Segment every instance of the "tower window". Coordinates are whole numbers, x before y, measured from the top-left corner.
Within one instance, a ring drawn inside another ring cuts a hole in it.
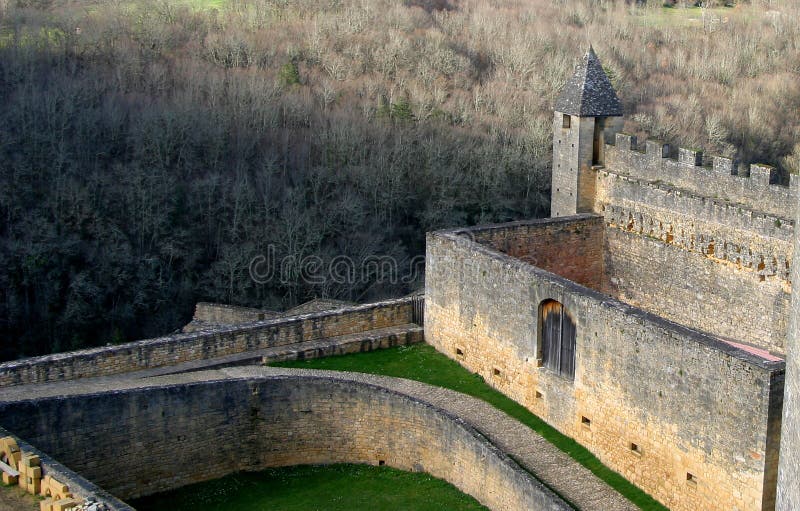
[[[563,128],[567,129],[571,127],[571,116],[567,114],[563,114],[562,123],[562,128]]]
[[[572,380],[574,379],[576,351],[576,329],[574,321],[562,304],[554,300],[546,300],[539,306],[540,349],[543,365],[556,373]]]

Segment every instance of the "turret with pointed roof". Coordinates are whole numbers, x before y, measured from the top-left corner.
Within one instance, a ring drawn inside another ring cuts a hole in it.
[[[566,84],[556,102],[554,109],[563,113],[580,117],[621,116],[623,112],[621,103],[609,79],[592,47],[591,46],[571,78]]]
[[[596,169],[604,164],[605,140],[612,140],[622,125],[622,105],[594,50],[590,47],[574,74],[566,84],[555,104],[553,151],[553,165],[551,189],[551,216],[564,216],[593,211]]]

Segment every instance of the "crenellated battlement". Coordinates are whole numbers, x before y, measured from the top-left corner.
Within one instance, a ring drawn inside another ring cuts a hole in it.
[[[731,376],[728,365],[717,359],[699,369],[685,366],[697,357],[681,348],[671,356],[675,338],[642,333],[627,337],[641,323],[616,319],[597,327],[590,322],[604,315],[593,307],[580,319],[581,305],[562,287],[509,275],[507,264],[482,267],[477,287],[456,286],[446,290],[435,276],[426,276],[426,306],[431,309],[425,337],[436,344],[439,324],[442,337],[463,330],[452,349],[466,361],[484,334],[493,349],[516,336],[525,364],[517,373],[529,375],[531,359],[542,360],[542,350],[559,346],[564,357],[564,332],[576,334],[574,351],[568,344],[567,357],[576,352],[574,388],[585,385],[580,391],[549,384],[547,363],[528,388],[536,386],[536,404],[550,423],[585,445],[675,511],[750,509],[800,510],[799,468],[800,420],[791,424],[788,448],[780,447],[783,488],[777,484],[779,443],[787,444],[787,428],[781,428],[781,405],[800,392],[800,366],[797,346],[800,335],[800,264],[792,264],[800,248],[797,222],[800,176],[783,176],[775,167],[758,163],[750,165],[692,147],[674,147],[655,139],[641,140],[621,132],[621,109],[604,109],[616,95],[600,68],[591,80],[582,64],[562,92],[554,107],[551,218],[538,227],[537,237],[518,231],[516,237],[495,233],[492,246],[536,268],[590,287],[577,293],[582,297],[597,296],[606,304],[610,298],[645,311],[648,317],[662,318],[775,360],[787,355],[787,394],[783,393],[783,372],[769,377],[774,393],[763,403],[757,452],[749,444],[731,456],[719,456],[727,434],[738,438],[741,425],[754,418],[753,396],[736,405],[745,380],[736,375],[730,391],[717,392],[708,387],[717,375]],[[610,446],[602,445],[600,428],[626,414],[617,408],[626,401],[634,403],[637,417],[661,410],[680,410],[674,419],[646,417],[648,425],[666,423],[677,438],[651,431],[628,441],[636,459],[615,456],[621,438],[631,435],[636,420],[625,420],[621,430],[610,435]],[[576,327],[546,326],[549,316],[540,311],[538,337],[529,312],[552,300],[577,317]],[[602,402],[603,382],[612,390],[623,389],[624,397],[611,399],[607,410],[593,410],[578,400],[585,395],[589,404]],[[429,240],[429,272],[465,277],[477,267],[443,271]],[[697,421],[687,416],[693,412],[714,418],[704,433],[687,432]],[[651,446],[639,449],[645,438],[663,437],[668,448],[661,455]],[[655,366],[643,369],[646,348],[653,348]],[[753,480],[746,482],[749,460],[760,461]],[[724,423],[733,410],[741,411],[746,420]],[[493,355],[482,350],[475,362],[479,368]],[[696,453],[680,445],[686,440],[703,447]],[[603,278],[598,282],[577,271],[596,271]],[[721,400],[718,404],[691,400],[711,395]],[[639,391],[647,384],[665,385],[648,394]],[[584,227],[565,230],[566,223],[584,220]],[[474,304],[470,300],[489,296],[495,302]],[[553,395],[570,398],[554,404],[545,400]],[[712,469],[699,468],[713,458],[720,463]],[[593,253],[602,234],[602,258]],[[674,379],[689,374],[688,386]],[[475,251],[467,255],[472,264],[480,254]],[[503,318],[499,324],[485,327],[493,318]],[[665,404],[668,397],[678,398],[675,405]],[[645,458],[658,462],[645,469]],[[793,382],[789,367],[797,368]]]
[[[605,166],[593,166],[595,182],[593,211],[603,216],[606,227],[606,266],[612,278],[612,292],[632,303],[649,305],[658,314],[727,338],[737,339],[777,353],[783,354],[792,256],[791,241],[795,231],[794,218],[800,180],[792,179],[789,186],[781,185],[774,167],[757,164],[744,168],[730,158],[705,156],[701,150],[692,148],[673,148],[655,139],[639,144],[633,135],[616,134],[614,145],[605,144]],[[743,297],[758,297],[756,308],[742,303],[735,307],[730,306]],[[736,320],[715,313],[727,307],[735,311]],[[652,289],[662,289],[657,300],[653,299]],[[674,283],[665,287],[662,282]]]
[[[671,146],[656,140],[645,140],[644,153],[638,149],[637,137],[619,132],[615,139],[615,143],[606,145],[606,168],[614,172],[619,172],[631,177],[653,182],[665,183],[673,187],[687,190],[696,195],[727,201],[755,211],[773,215],[783,219],[793,219],[800,188],[800,176],[791,175],[788,187],[779,183],[777,169],[766,164],[752,164],[747,168],[741,168],[734,159],[718,156],[712,156],[710,166],[704,165],[704,154],[702,150],[691,148],[677,148],[677,158],[671,158]]]

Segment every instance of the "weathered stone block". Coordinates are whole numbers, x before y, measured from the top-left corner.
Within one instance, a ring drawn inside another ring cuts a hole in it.
[[[722,176],[730,176],[736,174],[736,165],[733,159],[718,156],[714,156],[712,162],[712,168],[715,174]]]
[[[66,511],[77,507],[82,504],[81,500],[70,498],[62,499],[53,502],[52,507],[51,506],[52,511]]]
[[[751,164],[750,169],[750,179],[753,184],[760,187],[765,187],[775,182],[777,178],[777,169],[771,166],[762,164]]]
[[[668,158],[669,154],[670,146],[659,141],[651,140],[646,140],[646,155],[653,159],[659,159]]]
[[[679,148],[678,157],[678,163],[687,166],[701,166],[702,164],[703,152],[699,150],[693,149],[683,148]]]
[[[615,147],[620,150],[635,150],[637,145],[637,136],[631,135],[624,133],[617,133],[615,139]]]

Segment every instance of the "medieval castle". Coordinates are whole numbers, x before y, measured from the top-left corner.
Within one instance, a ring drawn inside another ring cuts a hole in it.
[[[791,282],[800,280],[800,266],[792,267],[800,179],[793,175],[783,184],[772,167],[752,164],[747,170],[731,160],[647,140],[642,151],[636,138],[621,132],[622,106],[596,55],[590,50],[556,102],[554,114],[551,218],[429,233],[427,240],[425,295],[357,306],[341,304],[280,314],[199,303],[192,330],[172,336],[0,364],[0,469],[4,479],[46,496],[42,510],[76,509],[93,500],[96,509],[132,510],[123,500],[242,470],[306,463],[361,462],[424,471],[451,482],[493,510],[634,509],[628,501],[618,499],[567,464],[562,471],[537,469],[536,456],[550,456],[544,443],[525,452],[451,402],[406,381],[344,373],[276,370],[260,366],[265,361],[356,352],[425,340],[587,448],[602,461],[672,510],[799,510],[800,498],[800,296],[793,296]]]

